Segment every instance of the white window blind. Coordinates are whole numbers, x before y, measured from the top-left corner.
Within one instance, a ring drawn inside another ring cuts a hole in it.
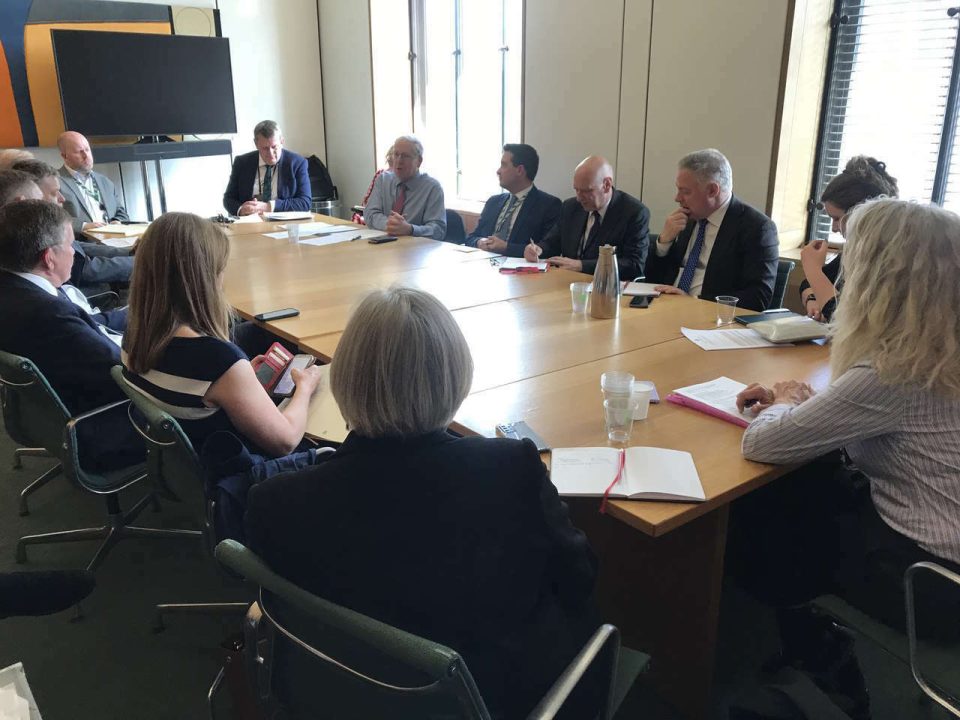
[[[940,155],[949,149],[941,142],[952,75],[959,20],[947,14],[950,3],[943,0],[838,0],[835,15],[833,62],[829,69],[813,202],[817,201],[828,181],[841,171],[850,157],[864,153],[886,163],[888,173],[897,178],[902,198],[928,201],[934,200],[934,182]],[[830,235],[830,219],[821,210],[815,210],[808,236],[824,239]],[[952,164],[947,194],[954,205],[960,205],[960,160]]]

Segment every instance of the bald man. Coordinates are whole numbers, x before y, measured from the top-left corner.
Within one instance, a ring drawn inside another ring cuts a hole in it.
[[[637,199],[614,188],[612,166],[601,156],[592,156],[583,160],[577,167],[574,174],[574,188],[576,196],[563,201],[559,220],[539,245],[531,242],[523,250],[523,256],[529,261],[544,259],[552,265],[571,270],[592,274],[596,267],[600,246],[609,244],[616,248],[620,277],[628,281],[643,275],[649,240],[648,236],[649,210]]]
[[[72,225],[75,233],[109,223],[130,221],[114,183],[104,175],[93,171],[93,154],[87,139],[80,133],[68,131],[61,134],[58,139],[58,146],[64,164],[60,169],[61,189],[64,199],[64,208],[74,219]]]

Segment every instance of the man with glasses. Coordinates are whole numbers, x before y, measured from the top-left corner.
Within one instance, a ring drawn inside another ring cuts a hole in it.
[[[392,172],[386,171],[378,176],[364,210],[364,219],[368,227],[384,231],[391,235],[409,235],[444,240],[446,233],[446,214],[443,189],[438,181],[419,170],[423,157],[423,146],[417,138],[411,135],[402,135],[393,144],[394,167]]]

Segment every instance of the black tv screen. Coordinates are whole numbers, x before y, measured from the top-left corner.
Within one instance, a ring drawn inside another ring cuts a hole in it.
[[[236,120],[229,43],[225,38],[66,30],[51,30],[66,129],[92,136],[236,133]]]

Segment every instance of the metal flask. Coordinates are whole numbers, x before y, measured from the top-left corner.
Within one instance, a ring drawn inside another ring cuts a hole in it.
[[[590,315],[595,318],[617,318],[619,314],[620,298],[621,291],[617,259],[614,253],[615,249],[613,245],[602,245],[599,250],[599,257],[594,274],[593,285],[590,301]]]

